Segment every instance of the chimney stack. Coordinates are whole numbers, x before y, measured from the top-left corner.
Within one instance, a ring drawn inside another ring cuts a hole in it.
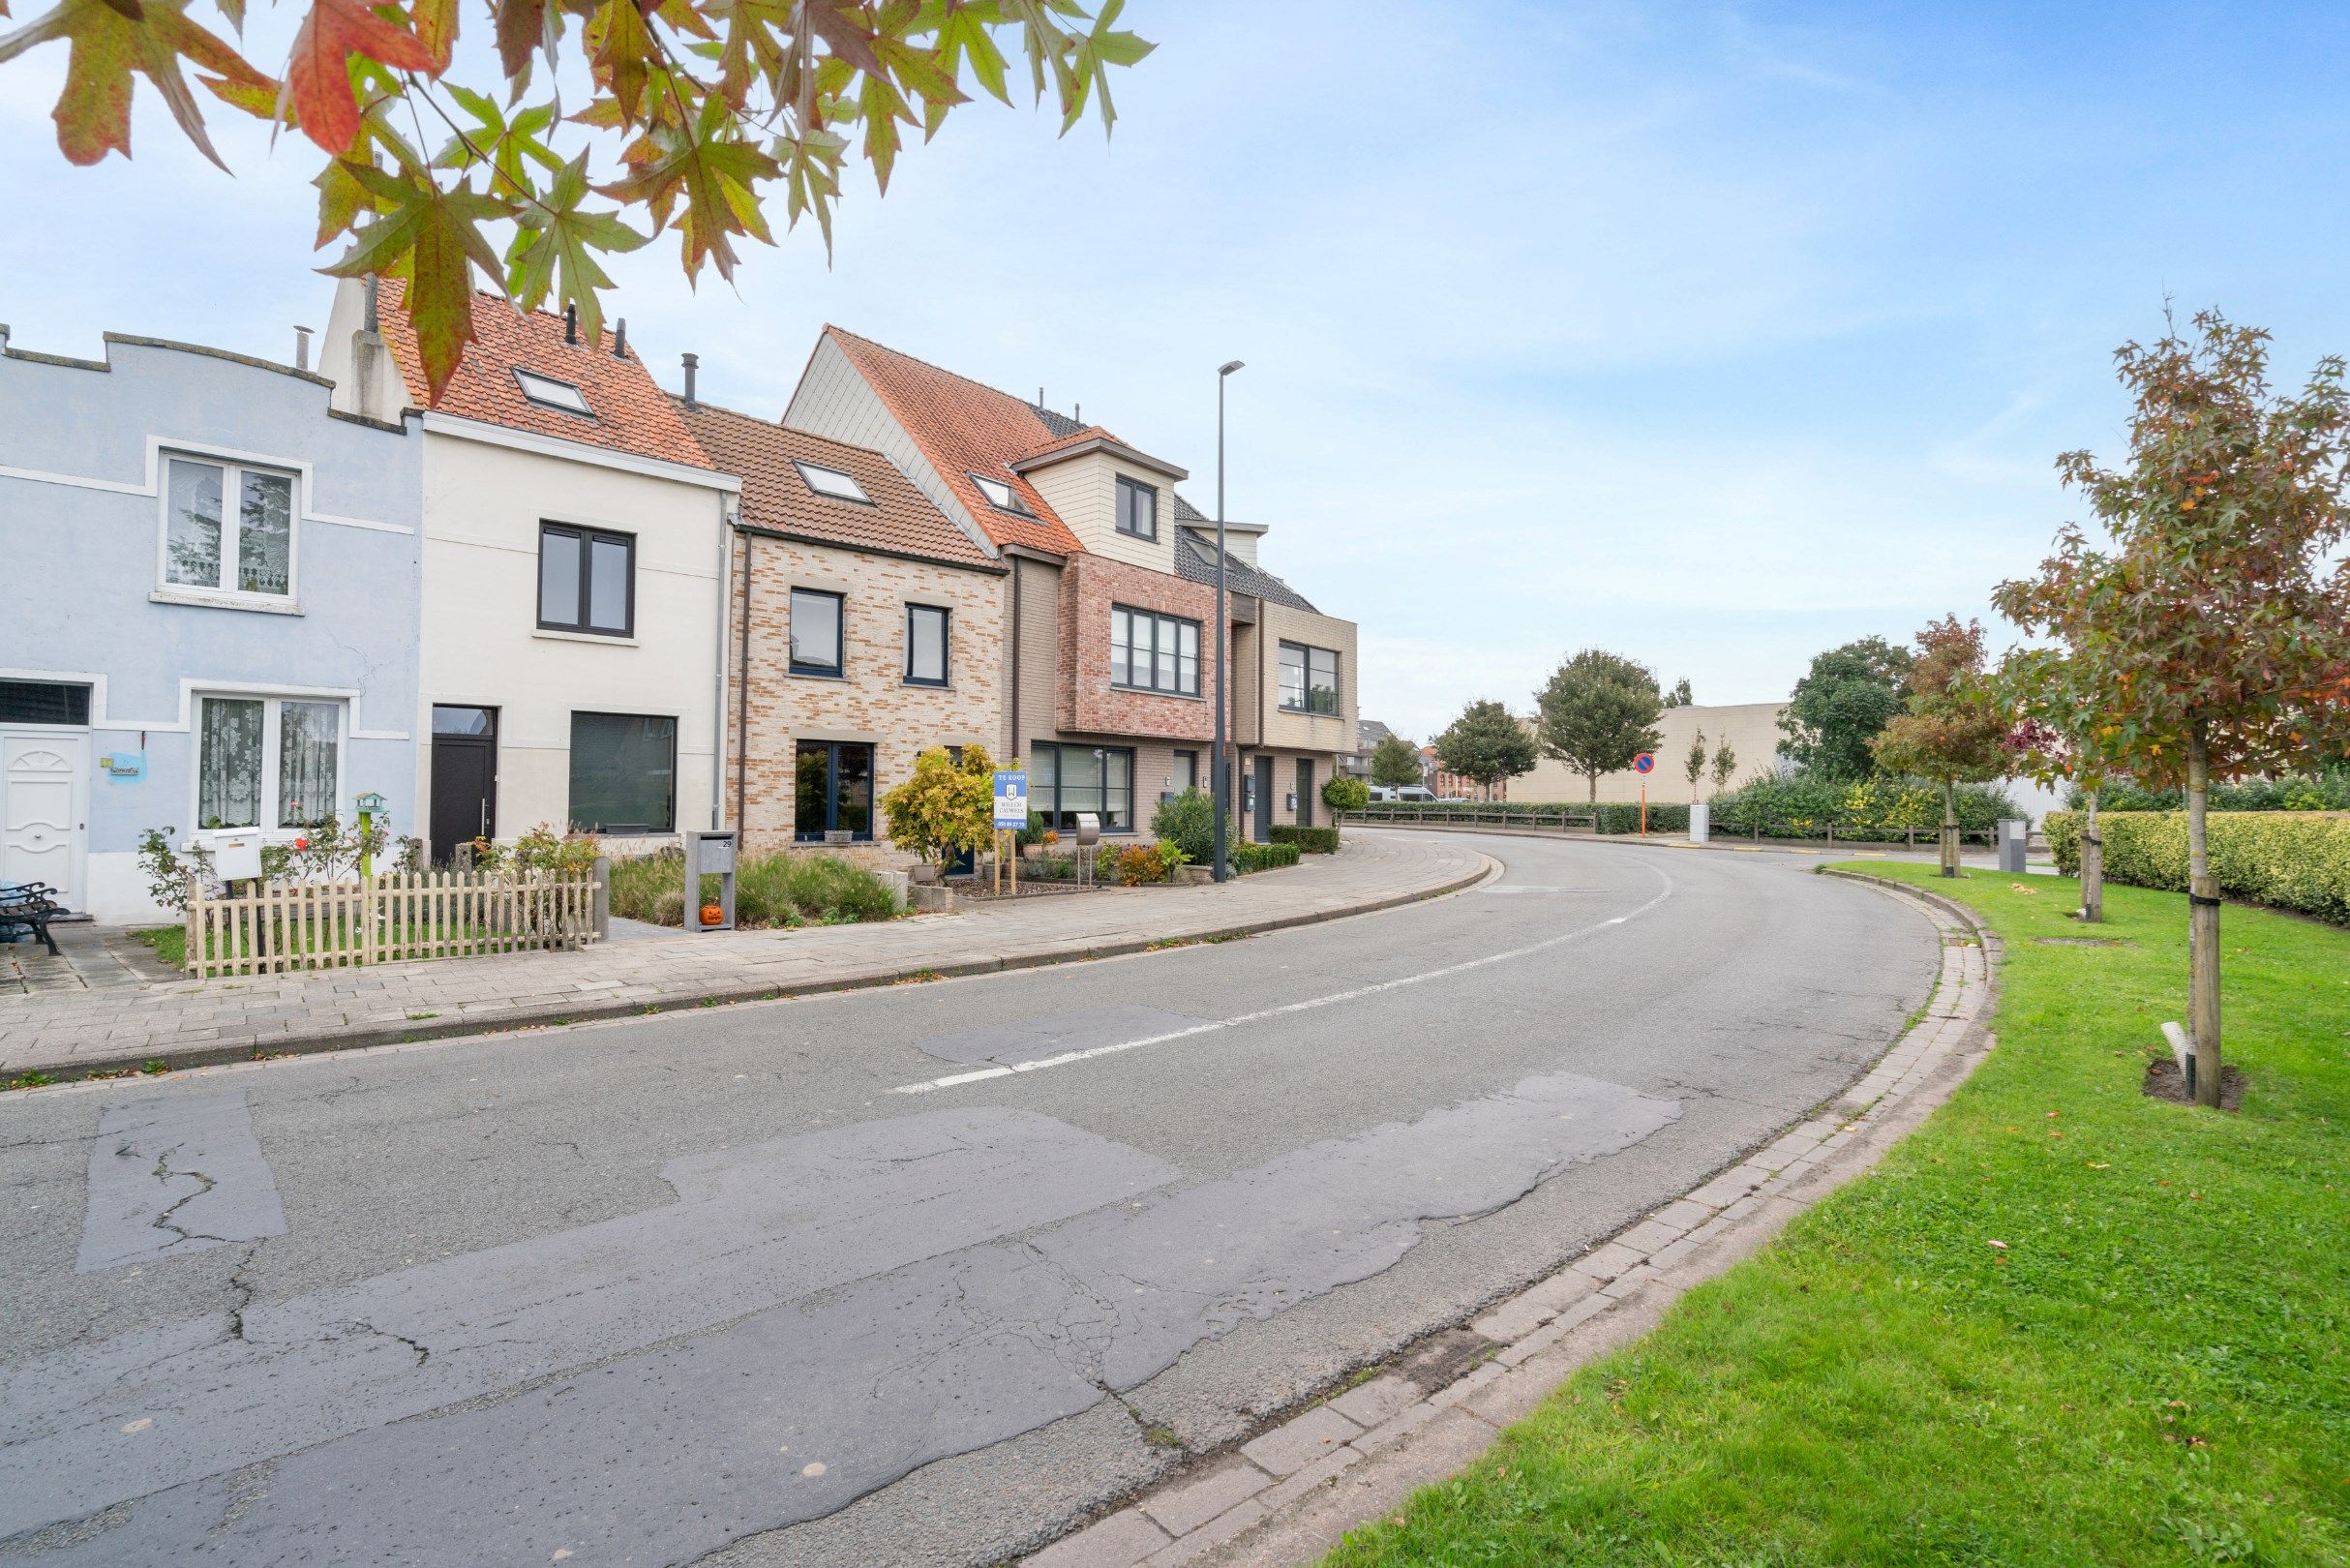
[[[683,404],[688,410],[698,408],[696,399],[696,378],[698,367],[698,353],[688,351],[682,355],[683,374],[684,377]]]
[[[613,352],[616,358],[625,360],[627,355],[625,333],[625,317],[618,317],[616,322]]]
[[[364,280],[364,308],[363,330],[369,333],[379,331],[378,305],[378,276],[371,273]]]
[[[310,367],[310,347],[313,329],[306,326],[296,325],[294,329],[296,333],[296,343],[294,364],[297,370],[307,371]]]
[[[577,310],[575,304],[566,304],[564,312],[565,344],[574,346],[578,344],[577,325]]]

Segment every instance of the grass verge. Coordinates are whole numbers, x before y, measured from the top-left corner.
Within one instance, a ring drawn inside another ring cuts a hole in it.
[[[2184,1016],[2186,906],[2180,895],[2108,885],[2105,926],[2071,922],[2074,883],[1979,872],[1950,884],[1925,866],[1874,862],[1854,868],[1933,888],[1970,904],[2005,939],[1995,1050],[1947,1104],[1871,1172],[1818,1204],[1762,1252],[1682,1298],[1652,1336],[1580,1372],[1461,1477],[1421,1491],[1394,1520],[1357,1531],[1327,1559],[1331,1565],[1643,1564],[2318,1564],[2350,1560],[2350,933],[2233,907],[2223,917],[2227,1049],[2251,1085],[2235,1115],[2166,1104],[2140,1093],[2161,1019]],[[2086,935],[2122,946],[2058,945]]]

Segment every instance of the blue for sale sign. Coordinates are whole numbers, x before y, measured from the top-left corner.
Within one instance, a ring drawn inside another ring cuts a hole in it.
[[[994,826],[999,829],[1024,829],[1028,821],[1028,776],[1025,770],[997,770],[994,775]]]

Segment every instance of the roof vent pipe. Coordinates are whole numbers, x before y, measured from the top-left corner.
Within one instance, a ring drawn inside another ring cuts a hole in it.
[[[690,410],[698,407],[696,400],[696,380],[698,366],[698,353],[688,351],[682,355],[682,361],[684,381],[683,402],[685,407]]]
[[[614,357],[624,360],[628,357],[625,337],[625,317],[617,318],[614,339]]]
[[[296,342],[294,363],[296,370],[307,371],[310,367],[310,347],[313,329],[306,326],[296,325],[294,329],[296,333]]]
[[[567,345],[576,346],[578,342],[577,321],[577,309],[575,304],[566,304],[564,310],[564,340]]]

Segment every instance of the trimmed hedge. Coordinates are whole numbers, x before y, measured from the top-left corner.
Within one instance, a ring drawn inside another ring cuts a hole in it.
[[[1296,843],[1265,843],[1242,842],[1229,846],[1228,861],[1232,868],[1241,874],[1299,864],[1302,852]]]
[[[2224,894],[2350,925],[2350,813],[2253,811],[2210,813],[2207,817],[2208,849],[2213,872]],[[2100,810],[2098,822],[2104,844],[2104,875],[2114,882],[2177,891],[2187,890],[2187,826],[2184,812],[2119,812]],[[2071,812],[2051,812],[2044,829],[2062,873],[2079,875],[2081,815]]]
[[[2234,812],[2350,810],[2350,763],[2316,773],[2213,784],[2209,803],[2213,811]],[[2107,784],[2098,792],[2101,814],[2106,811],[2136,811],[2156,812],[2184,810],[2184,791],[2149,789],[2124,780]],[[2077,811],[2084,803],[2082,792],[2076,787],[2069,792],[2069,804]]]
[[[1825,839],[1832,829],[1838,841],[1901,841],[1913,832],[1929,835],[1941,826],[1942,787],[1927,780],[1886,776],[1843,783],[1799,776],[1761,778],[1712,799],[1711,832],[1725,836],[1756,835],[1780,839]],[[1544,815],[1597,816],[1599,830],[1610,835],[1638,832],[1642,821],[1639,802],[1502,801],[1426,804],[1384,802],[1397,810],[1424,813],[1426,819]],[[1957,813],[1963,835],[1983,838],[1995,833],[1997,821],[2020,815],[2004,791],[1981,785],[1961,785],[1957,795]],[[1649,832],[1681,833],[1689,827],[1689,806],[1652,801],[1646,809]]]
[[[1269,828],[1270,841],[1275,844],[1294,844],[1305,854],[1332,854],[1338,852],[1340,835],[1338,828],[1323,826],[1302,826],[1291,824],[1275,824]]]

